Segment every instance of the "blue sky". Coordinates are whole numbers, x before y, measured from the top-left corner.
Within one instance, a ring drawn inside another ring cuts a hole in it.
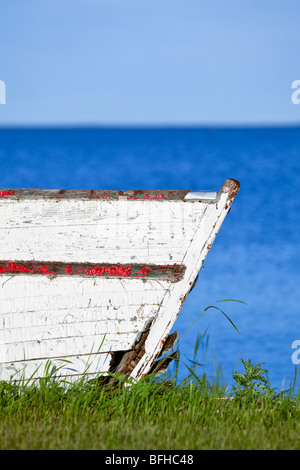
[[[0,79],[6,83],[6,105],[0,105],[0,125],[23,124],[77,124],[184,125],[237,124],[287,124],[300,123],[300,106],[292,103],[292,82],[300,79],[300,0],[180,0],[27,0],[0,3]]]

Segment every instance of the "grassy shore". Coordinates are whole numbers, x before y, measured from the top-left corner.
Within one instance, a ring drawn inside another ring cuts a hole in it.
[[[233,449],[300,449],[300,409],[299,398],[291,393],[277,392],[268,386],[267,372],[261,368],[261,364],[254,365],[249,361],[244,361],[244,371],[234,374],[235,385],[225,396],[224,389],[216,384],[210,384],[204,375],[198,376],[194,370],[189,369],[189,376],[179,385],[174,378],[164,376],[160,379],[150,378],[126,388],[121,380],[111,385],[82,380],[67,387],[50,376],[36,384],[27,385],[10,382],[0,382],[0,449],[59,449],[64,450],[87,449],[112,450],[158,450]]]

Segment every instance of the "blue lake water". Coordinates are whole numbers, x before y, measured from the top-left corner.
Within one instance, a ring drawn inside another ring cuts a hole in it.
[[[182,338],[180,345],[181,361],[179,377],[183,378],[187,373],[184,363],[191,365],[197,333],[201,335],[208,329],[198,357],[203,364],[197,373],[206,372],[212,379],[221,364],[223,382],[232,385],[232,372],[237,369],[242,370],[240,358],[256,362],[264,362],[273,387],[286,389],[294,377],[295,365],[292,361],[292,342],[300,338],[300,275],[299,266],[300,242],[299,238],[300,220],[300,128],[179,128],[122,128],[0,129],[0,167],[2,188],[19,188],[138,189],[170,189],[219,190],[227,177],[239,180],[241,189],[208,255],[196,286],[188,297],[175,326]],[[221,299],[235,299],[248,303],[226,302],[215,304],[223,309],[240,331],[240,335],[218,310],[208,309],[184,337],[185,331],[207,306]]]

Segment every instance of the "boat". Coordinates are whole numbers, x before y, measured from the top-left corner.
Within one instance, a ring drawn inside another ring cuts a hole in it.
[[[163,190],[127,190],[17,189],[7,188],[0,191],[0,380],[37,380],[45,376],[45,371],[54,370],[59,377],[73,381],[85,374],[90,379],[120,375],[127,380],[136,381],[159,369],[166,370],[166,365],[160,363],[173,347],[179,333],[171,331],[187,296],[195,284],[201,267],[240,187],[239,182],[228,178],[219,191]]]

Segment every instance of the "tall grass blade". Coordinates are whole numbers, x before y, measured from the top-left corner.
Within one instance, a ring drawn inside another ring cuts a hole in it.
[[[204,310],[206,311],[211,308],[214,309],[215,309],[221,312],[228,320],[238,333],[239,335],[240,333],[238,329],[231,319],[229,317],[223,310],[216,306],[212,305],[211,305]]]

